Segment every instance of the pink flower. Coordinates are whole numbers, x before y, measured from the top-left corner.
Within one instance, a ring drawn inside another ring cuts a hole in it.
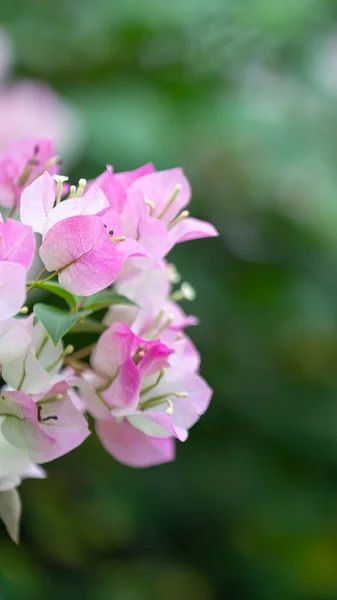
[[[150,341],[138,337],[123,323],[114,323],[99,339],[97,346],[92,355],[91,360],[93,371],[86,374],[86,381],[93,384],[95,388],[94,394],[89,390],[90,397],[87,397],[92,412],[100,416],[110,410],[116,415],[123,415],[133,412],[137,407],[142,379],[146,373],[163,368],[167,363],[167,358],[172,351],[159,341]],[[88,390],[88,386],[84,385],[84,395]]]
[[[85,194],[79,198],[77,197],[65,200],[54,207],[56,198],[55,189],[55,182],[48,172],[45,172],[23,191],[21,199],[20,217],[22,222],[31,226],[33,230],[43,235],[55,224],[65,219],[75,216],[97,214],[105,208],[110,206],[102,191],[97,188],[91,188],[90,192]]]
[[[48,462],[57,458],[70,451],[82,443],[89,434],[87,423],[84,417],[76,410],[68,396],[68,384],[60,383],[49,390],[48,394],[32,397],[19,391],[2,391],[0,399],[0,422],[1,432],[8,443],[23,450],[32,462],[39,463]]]
[[[120,461],[133,466],[148,466],[173,458],[172,442],[163,444],[160,440],[174,437],[182,441],[186,440],[189,429],[207,409],[212,393],[206,382],[196,373],[199,366],[199,356],[191,341],[185,335],[167,345],[158,339],[151,340],[138,338],[125,324],[115,323],[102,335],[92,356],[91,363],[94,371],[84,374],[85,380],[77,383],[86,406],[96,419],[97,432],[104,446]],[[130,426],[138,430],[133,433]]]
[[[127,190],[127,199],[121,217],[124,229],[124,235],[136,238],[154,259],[158,260],[166,255],[176,243],[204,237],[212,237],[218,235],[214,227],[209,223],[189,217],[188,211],[184,210],[190,201],[191,192],[189,184],[181,169],[177,168],[172,170],[154,172],[138,177]]]
[[[176,243],[203,237],[208,237],[217,235],[215,228],[208,223],[188,217],[188,212],[183,210],[189,204],[191,193],[189,184],[181,169],[177,168],[165,171],[156,172],[153,165],[149,163],[133,171],[121,173],[113,173],[112,167],[108,165],[106,171],[97,178],[94,182],[105,194],[112,208],[120,215],[123,228],[122,232],[126,237],[135,239],[146,249],[153,260],[158,260],[165,256]]]
[[[19,208],[21,195],[22,190],[40,174],[47,170],[52,174],[56,173],[58,168],[57,161],[51,140],[45,139],[32,138],[23,140],[12,145],[8,152],[0,158],[0,204],[6,208]]]

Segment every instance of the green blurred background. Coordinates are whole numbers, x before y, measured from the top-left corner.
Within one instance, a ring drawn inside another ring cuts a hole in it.
[[[44,80],[78,109],[82,131],[81,150],[72,163],[72,177],[94,177],[110,161],[116,170],[129,169],[152,160],[159,169],[182,165],[194,188],[193,214],[214,222],[222,237],[179,246],[172,255],[183,276],[198,289],[197,301],[185,308],[201,317],[201,326],[189,331],[202,353],[202,374],[214,389],[212,405],[185,443],[178,445],[176,463],[146,470],[132,470],[116,463],[101,447],[94,435],[80,449],[48,466],[47,481],[26,481],[22,487],[24,510],[21,547],[15,548],[2,531],[0,542],[0,600],[110,600],[335,600],[337,596],[337,68],[337,4],[332,0],[75,0],[1,0],[0,21],[13,40],[16,62],[13,76]]]

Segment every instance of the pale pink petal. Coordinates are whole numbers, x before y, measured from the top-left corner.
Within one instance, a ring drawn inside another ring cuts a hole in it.
[[[218,236],[218,233],[214,226],[207,222],[193,218],[185,218],[174,225],[168,232],[168,244],[166,250],[166,254],[175,244],[201,238]]]
[[[74,294],[88,296],[102,290],[112,283],[122,268],[122,261],[118,249],[118,243],[114,244],[110,239],[102,221],[98,216],[84,216],[72,217],[56,224],[47,232],[40,249],[40,257],[49,271],[60,270],[59,283],[66,289]]]
[[[47,475],[45,471],[39,465],[32,463],[29,466],[22,475],[23,478],[44,479],[48,476]]]
[[[51,390],[41,406],[41,419],[43,419],[40,424],[44,432],[55,440],[52,446],[45,453],[32,456],[33,462],[48,462],[66,454],[80,445],[90,434],[87,422],[83,415],[75,408],[66,392],[62,399],[58,400],[54,397],[48,402],[47,398],[52,394],[60,393],[56,387]]]
[[[47,220],[43,229],[43,235],[54,225],[58,222],[73,216],[82,215],[93,215],[98,213],[104,209],[109,205],[106,198],[101,190],[92,190],[93,194],[82,196],[84,197],[64,200],[49,212]]]
[[[100,336],[96,347],[91,356],[91,363],[94,369],[101,375],[108,378],[114,377],[120,367],[130,356],[135,337],[132,331],[123,323],[115,323]]]
[[[180,340],[175,341],[173,345],[174,349],[174,353],[170,355],[169,361],[171,366],[170,373],[176,378],[183,377],[185,373],[195,373],[200,368],[200,355],[196,347],[188,336],[184,335]]]
[[[137,179],[130,187],[130,193],[136,191],[140,191],[144,197],[151,201],[155,205],[154,214],[155,217],[160,217],[165,208],[168,204],[177,187],[180,188],[173,203],[169,206],[162,217],[162,221],[167,224],[190,202],[191,192],[189,183],[181,168],[175,168],[173,169],[154,172]]]
[[[24,303],[26,295],[26,269],[20,264],[8,262],[0,262],[0,288],[1,292],[0,297],[0,320],[5,319],[17,313]]]
[[[0,205],[6,208],[10,209],[17,204],[20,193],[19,189],[16,183],[19,177],[20,173],[20,169],[13,159],[9,158],[3,158],[0,162]]]
[[[35,240],[32,228],[17,221],[7,218],[5,223],[0,223],[0,261],[7,261],[22,264],[27,270],[30,267],[34,256],[35,248]]]
[[[128,421],[137,429],[138,429],[147,435],[151,437],[165,438],[173,436],[183,442],[188,438],[188,433],[184,427],[175,426],[171,416],[167,415],[165,411],[159,412],[147,410],[143,412],[139,411],[128,417]]]
[[[96,427],[97,433],[105,449],[120,462],[133,467],[148,467],[172,461],[175,457],[175,444],[173,439],[169,438],[151,438],[133,427],[125,420],[119,424],[112,418],[109,420],[96,421]]]
[[[74,378],[73,383],[78,389],[80,402],[82,403],[81,410],[82,413],[82,406],[86,410],[96,419],[107,419],[110,415],[110,411],[103,399],[99,397],[95,391],[95,384],[98,383],[93,373],[93,378],[89,377],[87,382],[87,372],[83,372],[81,378]]]
[[[122,305],[111,305],[105,317],[103,322],[108,326],[116,322],[122,322],[131,327],[137,316],[140,309],[136,306]]]
[[[26,326],[26,319],[18,319],[11,318],[0,321],[0,364],[13,361],[26,353],[31,342],[31,337]]]
[[[1,431],[7,441],[18,448],[27,449],[30,457],[35,462],[42,462],[36,459],[36,455],[40,456],[48,452],[54,443],[54,438],[44,431],[38,422],[36,406],[31,398],[20,391],[3,391],[0,400],[0,416],[3,417],[1,425]]]
[[[121,184],[113,173],[111,165],[107,165],[106,171],[96,178],[94,185],[98,186],[102,191],[105,195],[111,207],[115,210],[117,214],[120,214],[123,210],[126,200],[126,194],[123,185]]]
[[[27,350],[10,361],[4,360],[2,367],[2,376],[6,383],[12,387],[17,389],[18,387],[27,394],[38,394],[46,392],[54,383],[57,376],[49,374],[43,367],[41,363],[36,357],[35,352],[32,346],[29,346]]]
[[[53,207],[55,199],[54,188],[54,182],[50,174],[46,171],[26,188],[22,193],[21,198],[20,217],[23,224],[30,225],[35,232],[43,233],[48,216]]]
[[[170,301],[165,303],[166,314],[170,314],[173,318],[173,320],[169,327],[169,329],[176,333],[178,331],[190,326],[198,325],[199,321],[198,318],[193,315],[186,315],[180,306],[176,303]]]
[[[174,426],[189,429],[207,409],[212,395],[212,390],[204,380],[198,375],[194,373],[188,373],[180,378],[175,379],[173,374],[168,370],[166,375],[157,386],[155,395],[170,394],[170,399],[173,405],[173,412],[171,416]],[[154,408],[154,412],[165,412],[167,405],[163,404]],[[179,393],[183,392],[187,393],[187,398],[176,398],[172,393]],[[148,399],[145,396],[144,400]]]
[[[152,163],[147,163],[138,168],[131,171],[123,172],[118,173],[114,174],[115,179],[122,185],[125,190],[130,187],[132,183],[133,183],[139,178],[149,174],[155,172],[155,168]]]

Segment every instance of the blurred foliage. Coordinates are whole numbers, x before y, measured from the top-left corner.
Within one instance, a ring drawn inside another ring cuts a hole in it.
[[[194,193],[193,213],[216,224],[222,235],[218,240],[194,242],[174,250],[173,257],[182,273],[199,291],[194,305],[185,307],[201,317],[201,326],[190,332],[202,353],[202,373],[215,390],[211,409],[192,431],[188,443],[179,445],[175,464],[138,472],[117,464],[100,446],[94,435],[83,447],[48,467],[48,481],[28,481],[23,484],[24,518],[21,547],[17,549],[3,536],[0,543],[0,598],[5,600],[55,598],[90,600],[186,600],[335,600],[337,596],[337,170],[337,4],[331,0],[172,0],[163,3],[152,0],[30,0],[2,1],[0,21],[13,38],[17,60],[16,75],[44,79],[82,111],[85,139],[81,160],[73,170],[73,178],[95,176],[110,161],[117,170],[131,168],[151,160],[159,169],[181,164],[192,182]]]

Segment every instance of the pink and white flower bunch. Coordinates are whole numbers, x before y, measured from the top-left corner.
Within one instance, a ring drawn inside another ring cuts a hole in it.
[[[175,267],[167,262],[167,254],[175,244],[193,239],[218,235],[213,226],[189,216],[190,185],[180,168],[157,172],[151,163],[130,172],[114,173],[110,165],[95,181],[80,180],[77,186],[66,184],[67,178],[58,174],[59,165],[49,139],[21,141],[0,163],[0,204],[3,208],[0,225],[0,360],[3,384],[0,394],[0,515],[13,539],[17,540],[20,506],[17,488],[24,477],[45,477],[41,466],[78,447],[90,433],[86,416],[91,415],[98,436],[106,450],[119,461],[132,467],[146,467],[174,460],[175,440],[186,441],[190,428],[207,409],[213,392],[199,374],[199,353],[185,332],[186,327],[197,324],[197,318],[185,315],[179,304],[181,299],[193,299],[195,290],[187,283],[179,285],[179,275]],[[43,264],[41,272],[32,282],[28,273],[37,251]],[[47,301],[31,303],[37,288],[46,295]],[[92,342],[83,348],[82,333],[92,336]],[[70,333],[77,349],[63,341]],[[64,308],[55,306],[55,296]]]

